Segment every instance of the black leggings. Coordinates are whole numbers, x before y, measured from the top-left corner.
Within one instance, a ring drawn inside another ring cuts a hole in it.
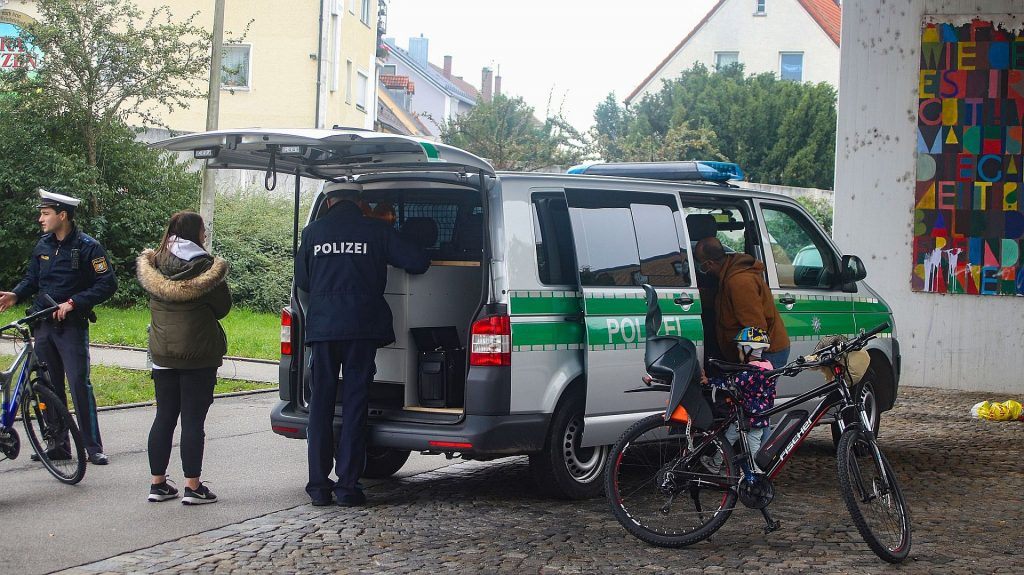
[[[153,375],[157,408],[156,415],[148,438],[148,451],[151,473],[156,476],[165,475],[170,457],[174,431],[180,414],[182,425],[180,447],[183,474],[187,478],[198,478],[201,474],[205,438],[204,423],[213,399],[217,368],[198,369],[153,369]]]

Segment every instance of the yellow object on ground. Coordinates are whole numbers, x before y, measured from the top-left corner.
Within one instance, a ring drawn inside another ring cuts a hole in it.
[[[978,418],[999,421],[1022,420],[1022,404],[1014,400],[1008,400],[1003,402],[992,402],[986,401],[976,404],[972,409],[972,415]]]

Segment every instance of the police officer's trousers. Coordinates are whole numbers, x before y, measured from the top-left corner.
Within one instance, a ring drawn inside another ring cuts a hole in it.
[[[374,364],[377,342],[373,340],[348,340],[312,343],[312,379],[307,432],[308,448],[309,481],[305,489],[313,500],[328,499],[332,490],[339,501],[358,497],[359,487],[357,483],[365,465],[368,399],[368,388],[374,374]],[[343,419],[340,434],[335,438],[333,425],[338,389],[338,369],[342,370],[341,394]],[[338,480],[335,484],[329,478],[332,455]]]
[[[88,324],[80,324],[74,321],[56,322],[47,320],[39,323],[34,332],[36,351],[40,360],[46,363],[50,381],[57,396],[67,402],[65,376],[70,387],[78,425],[81,431],[87,452],[91,454],[103,451],[102,443],[97,418],[96,403],[90,378],[89,333]]]

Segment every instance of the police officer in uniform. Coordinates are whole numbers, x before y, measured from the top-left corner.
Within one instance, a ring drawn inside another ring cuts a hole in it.
[[[391,311],[383,296],[389,264],[413,274],[425,273],[431,263],[423,249],[400,236],[393,227],[382,221],[364,216],[358,204],[360,189],[357,184],[327,184],[327,213],[304,228],[296,259],[295,282],[298,289],[309,294],[305,319],[305,343],[312,348],[312,379],[307,432],[309,477],[306,489],[314,505],[329,505],[333,496],[338,506],[364,505],[366,498],[357,482],[365,466],[368,389],[375,372],[374,360],[377,349],[395,341]],[[339,369],[342,373],[343,422],[340,437],[332,438]],[[333,483],[329,477],[333,454],[338,481]]]
[[[85,441],[89,462],[98,465],[106,465],[109,459],[104,454],[97,418],[96,405],[89,375],[90,362],[89,353],[88,321],[95,318],[92,308],[111,297],[117,289],[117,281],[103,247],[93,238],[81,232],[74,223],[74,212],[81,200],[40,189],[39,222],[44,233],[33,251],[25,278],[10,292],[0,292],[0,312],[20,302],[27,302],[30,297],[38,293],[32,310],[49,307],[42,297],[45,293],[61,304],[52,317],[40,323],[34,333],[37,353],[46,364],[54,390],[66,403],[65,374],[69,383],[76,411],[77,421]],[[60,458],[62,453],[52,453],[50,458]]]

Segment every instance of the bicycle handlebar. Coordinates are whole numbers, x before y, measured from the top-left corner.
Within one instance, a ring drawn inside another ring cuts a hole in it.
[[[809,361],[806,356],[801,356],[783,367],[766,371],[765,375],[770,378],[781,375],[792,376],[808,369],[834,364],[835,359],[848,353],[863,348],[866,343],[891,326],[890,322],[884,322],[844,343],[837,343],[826,347],[813,354],[817,358]]]
[[[10,329],[18,328],[36,321],[55,312],[58,308],[59,304],[53,300],[53,298],[47,294],[41,295],[50,306],[4,326],[0,328],[0,332],[6,331]]]

